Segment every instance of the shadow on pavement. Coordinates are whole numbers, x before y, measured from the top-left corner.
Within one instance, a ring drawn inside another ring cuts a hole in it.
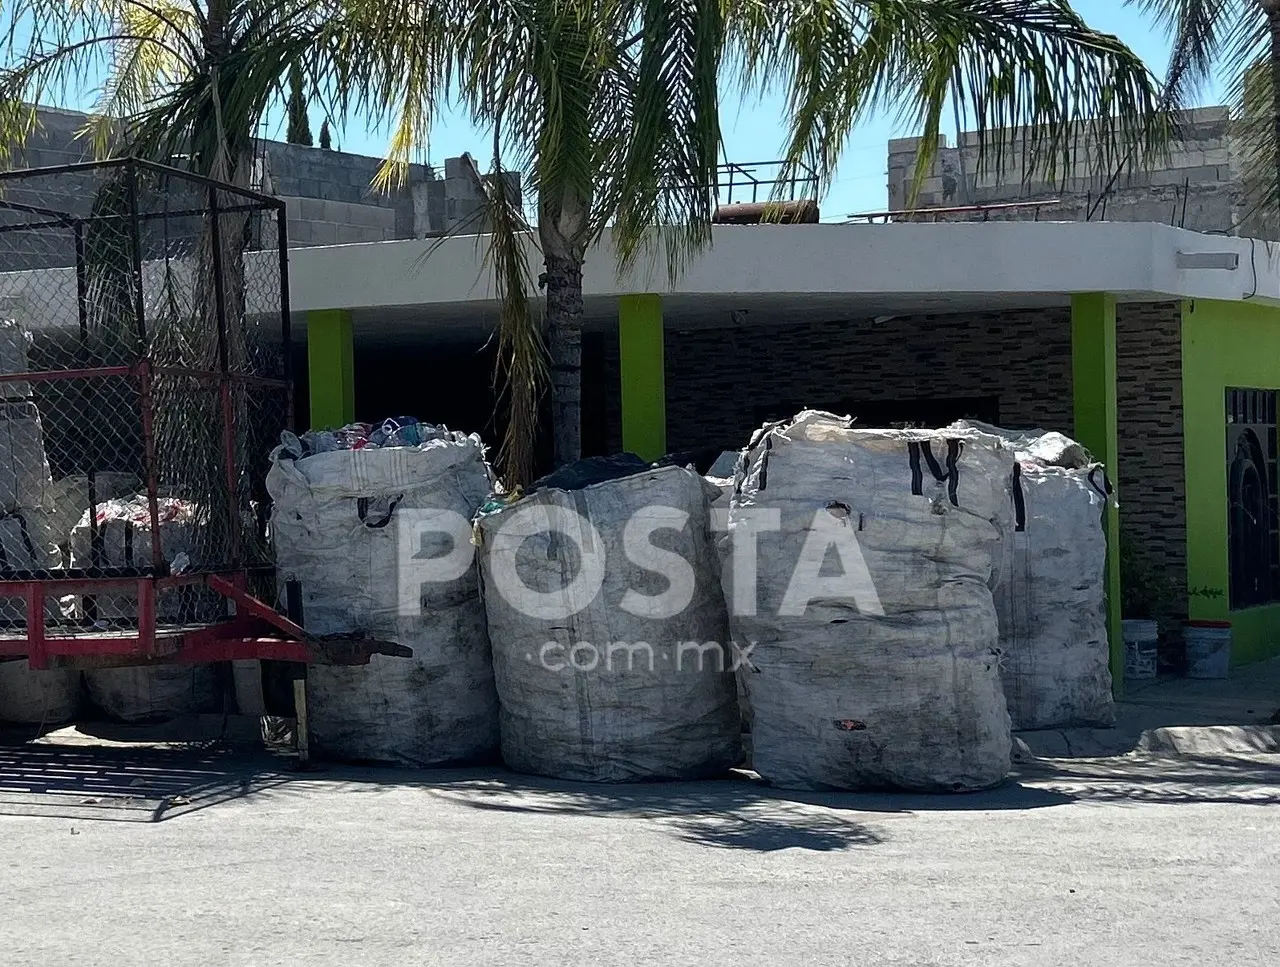
[[[524,814],[634,818],[657,821],[680,839],[710,847],[764,852],[791,848],[830,852],[882,843],[882,834],[868,827],[869,818],[928,812],[980,812],[1039,809],[1075,802],[1146,804],[1280,804],[1280,756],[1164,756],[1137,754],[1106,759],[1042,759],[1021,763],[1010,781],[995,789],[966,794],[800,792],[777,789],[744,771],[711,781],[613,785],[578,783],[518,775],[495,767],[414,771],[327,763],[307,772],[294,771],[292,760],[249,749],[202,743],[178,747],[33,744],[0,744],[0,815],[156,823],[234,800],[269,802],[283,795],[296,802],[318,794],[386,794],[408,789],[463,808]]]
[[[0,744],[0,815],[122,822],[159,822],[277,787],[291,779],[280,763],[261,755],[248,755],[224,748],[170,748]]]
[[[929,811],[1034,809],[1072,802],[1072,797],[1055,791],[1032,788],[1013,782],[986,792],[956,795],[808,792],[775,789],[748,773],[736,772],[720,780],[640,784],[587,784],[519,775],[495,769],[437,771],[414,774],[373,768],[335,767],[324,774],[327,780],[349,788],[382,791],[414,787],[449,804],[477,810],[527,814],[630,818],[657,821],[681,839],[704,846],[764,852],[792,848],[824,852],[876,845],[884,838],[863,821],[869,817]]]

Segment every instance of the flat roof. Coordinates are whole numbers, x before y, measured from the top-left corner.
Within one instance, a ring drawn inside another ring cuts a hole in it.
[[[1074,293],[1109,292],[1126,302],[1202,299],[1257,302],[1280,306],[1280,246],[1253,239],[1204,234],[1153,223],[1097,222],[977,222],[864,225],[715,226],[712,245],[670,280],[660,247],[627,273],[619,273],[609,232],[587,254],[583,278],[587,326],[606,326],[616,317],[616,296],[641,293],[663,293],[668,326],[713,325],[705,320],[747,308],[763,322],[892,314],[924,314],[1064,305]],[[290,304],[301,325],[309,309],[347,309],[353,312],[357,332],[377,337],[427,329],[472,331],[493,326],[497,293],[484,259],[484,236],[459,236],[439,240],[408,240],[290,249]],[[41,324],[76,326],[75,276],[72,268],[0,273],[0,302],[39,300]],[[144,286],[149,289],[163,266],[144,265]],[[527,243],[531,266],[537,273],[541,259],[531,238]],[[275,252],[249,252],[247,260],[277,258]],[[273,306],[254,306],[251,287],[249,312],[271,311]],[[52,306],[67,318],[48,316]]]
[[[978,222],[974,223],[896,223],[884,225],[807,225],[715,226],[712,245],[690,262],[675,280],[668,279],[664,254],[659,250],[629,273],[619,274],[609,232],[587,255],[583,283],[586,298],[654,292],[685,296],[772,295],[851,296],[921,302],[937,313],[950,297],[969,304],[974,296],[994,296],[1000,304],[1043,305],[1046,296],[1103,291],[1127,301],[1159,301],[1176,298],[1261,301],[1280,305],[1280,247],[1253,239],[1204,234],[1152,223],[1096,222]],[[293,309],[406,307],[492,302],[496,297],[491,274],[483,264],[483,237],[469,236],[435,240],[408,240],[291,250],[291,298]],[[531,241],[528,248],[535,273],[540,259]]]

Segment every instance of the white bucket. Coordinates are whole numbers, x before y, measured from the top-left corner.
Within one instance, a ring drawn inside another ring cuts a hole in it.
[[[1125,680],[1150,680],[1156,677],[1158,647],[1158,624],[1156,620],[1140,619],[1124,619],[1122,623],[1122,633],[1125,649]]]
[[[1187,676],[1196,679],[1220,679],[1229,677],[1232,632],[1230,623],[1223,621],[1187,621],[1183,628],[1187,660]]]

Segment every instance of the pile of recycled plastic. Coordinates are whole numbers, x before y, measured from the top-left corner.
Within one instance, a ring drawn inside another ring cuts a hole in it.
[[[403,416],[385,420],[378,424],[352,423],[335,430],[310,430],[298,436],[287,432],[282,435],[282,442],[290,452],[300,454],[299,459],[325,452],[400,447],[415,447],[432,440],[450,439],[449,431],[443,427],[424,423],[413,417]]]

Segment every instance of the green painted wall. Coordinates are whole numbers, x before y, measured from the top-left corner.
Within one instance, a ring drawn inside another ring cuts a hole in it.
[[[1244,663],[1280,654],[1280,604],[1231,612],[1226,594],[1228,586],[1228,546],[1225,389],[1229,387],[1280,389],[1280,309],[1247,303],[1198,300],[1183,302],[1182,351],[1188,589],[1218,589],[1224,593],[1218,598],[1191,595],[1188,606],[1191,618],[1232,621],[1233,631],[1233,662]]]
[[[1116,373],[1116,302],[1113,295],[1102,293],[1076,294],[1072,299],[1072,371],[1075,436],[1097,459],[1103,462],[1113,483],[1119,479]],[[1117,698],[1122,697],[1124,682],[1124,649],[1121,626],[1119,554],[1120,540],[1116,496],[1108,503],[1103,522],[1107,543],[1106,578],[1107,600],[1107,622],[1113,690]]]
[[[314,310],[307,313],[307,337],[310,425],[311,429],[338,428],[354,421],[354,359],[352,321],[350,312],[345,310]]]
[[[620,296],[618,306],[621,389],[621,413],[623,448],[647,460],[655,460],[666,454],[665,355],[661,296],[654,294]]]

